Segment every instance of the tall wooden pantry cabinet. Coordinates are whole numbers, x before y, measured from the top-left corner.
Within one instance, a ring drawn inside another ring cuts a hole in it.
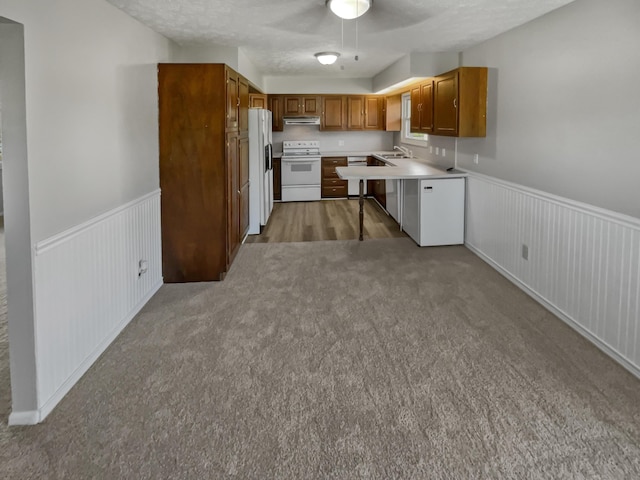
[[[249,220],[249,170],[248,131],[249,85],[246,79],[224,64],[158,64],[162,249],[164,281],[170,283],[222,280],[230,267],[248,230]]]

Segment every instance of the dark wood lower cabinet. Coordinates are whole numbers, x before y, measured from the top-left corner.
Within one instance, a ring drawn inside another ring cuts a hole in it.
[[[322,157],[322,161],[321,194],[322,198],[331,198],[348,197],[348,182],[339,178],[338,174],[336,173],[335,168],[341,166],[347,166],[347,157]]]
[[[379,204],[386,208],[386,180],[367,180],[367,192],[368,196],[372,196],[377,200]],[[373,157],[367,157],[367,166],[384,166],[385,163]]]
[[[274,200],[281,200],[281,190],[282,192],[281,183],[281,158],[273,158],[273,182],[274,196]]]

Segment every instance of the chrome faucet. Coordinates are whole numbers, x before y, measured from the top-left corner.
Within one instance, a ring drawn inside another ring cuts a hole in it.
[[[412,151],[410,150],[406,147],[402,146],[398,146],[394,145],[393,148],[395,151],[396,149],[400,151],[405,155],[411,158],[413,157]]]

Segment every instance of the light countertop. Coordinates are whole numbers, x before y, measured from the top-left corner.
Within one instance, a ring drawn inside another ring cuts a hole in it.
[[[364,166],[336,167],[336,171],[339,177],[346,180],[355,180],[364,179],[368,180],[387,179],[402,179],[451,178],[466,177],[467,173],[455,170],[449,171],[428,164],[423,160],[416,158],[397,158],[390,160],[382,158],[375,154],[384,152],[375,152],[370,154],[388,164],[385,166]]]

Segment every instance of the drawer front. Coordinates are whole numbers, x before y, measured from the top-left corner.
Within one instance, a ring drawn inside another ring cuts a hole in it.
[[[325,187],[323,183],[322,190],[322,198],[343,197],[347,197],[348,195],[347,185],[330,186],[326,186]]]
[[[322,187],[344,187],[348,186],[348,182],[347,180],[337,179],[323,179],[322,182]]]
[[[340,178],[335,170],[336,166],[337,167],[341,165],[332,166],[334,165],[323,165],[322,168],[322,179],[338,179]]]
[[[346,166],[348,165],[347,161],[347,157],[322,157],[322,163],[323,167],[326,166]]]

